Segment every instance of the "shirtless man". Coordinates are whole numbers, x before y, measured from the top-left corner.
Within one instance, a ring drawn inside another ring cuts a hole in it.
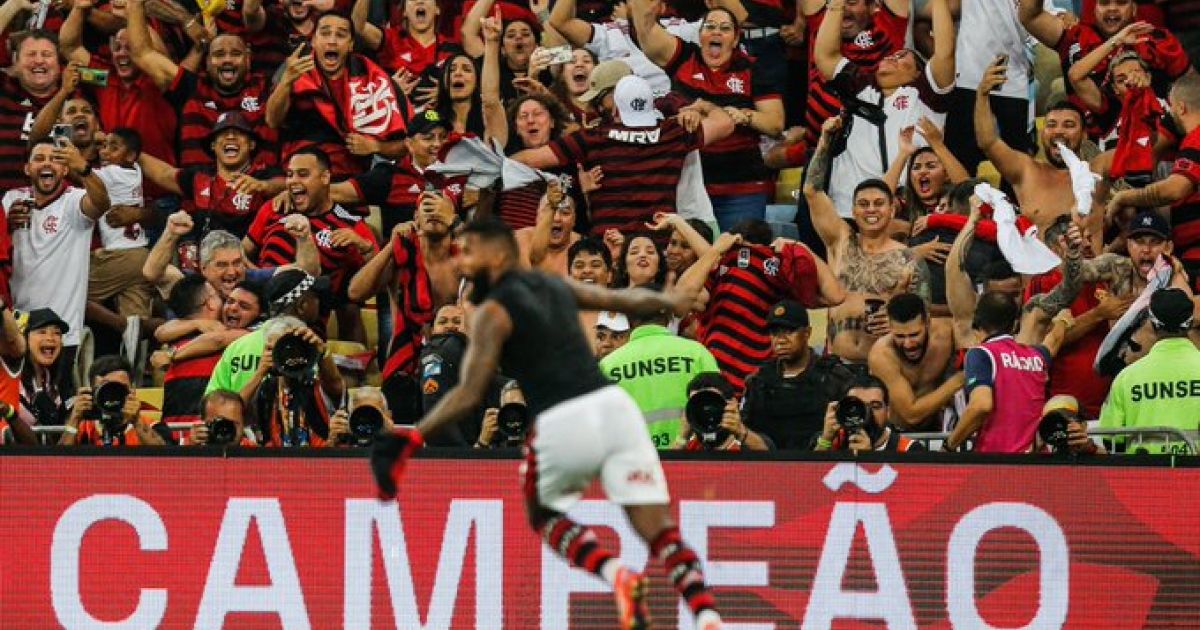
[[[1053,106],[1046,114],[1040,140],[1047,162],[1039,162],[1029,155],[1013,149],[999,138],[989,99],[990,89],[1005,82],[1005,65],[993,64],[986,71],[977,91],[974,121],[978,146],[997,169],[1004,180],[1013,186],[1019,206],[1023,214],[1043,230],[1059,216],[1071,212],[1075,204],[1070,175],[1057,147],[1059,141],[1078,155],[1086,134],[1082,112],[1075,106],[1064,102]],[[1086,225],[1087,231],[1096,232],[1096,226]]]
[[[828,337],[830,351],[846,362],[865,364],[872,346],[886,331],[887,321],[881,305],[894,294],[911,291],[929,300],[929,268],[906,246],[890,238],[890,223],[894,215],[894,195],[883,180],[867,180],[856,187],[853,197],[853,219],[857,227],[857,233],[838,215],[831,198],[822,190],[829,170],[829,152],[833,134],[841,125],[841,118],[831,118],[824,123],[804,190],[814,226],[827,248],[829,266],[845,289],[846,300],[829,311]],[[868,299],[873,304],[868,312]]]
[[[424,191],[418,199],[414,222],[405,222],[396,226],[387,245],[354,275],[348,287],[348,299],[360,303],[377,294],[386,286],[395,290],[392,312],[394,319],[392,337],[386,347],[386,361],[381,370],[385,391],[392,375],[413,376],[421,346],[422,328],[433,320],[437,308],[457,301],[460,282],[455,259],[457,249],[453,241],[452,228],[456,214],[452,197],[439,191]]]
[[[955,394],[965,383],[964,372],[954,372],[955,342],[951,324],[947,318],[931,318],[923,300],[915,294],[901,293],[891,298],[886,308],[890,332],[875,342],[868,357],[869,371],[887,385],[893,424],[904,430],[941,430],[938,413],[951,402]]]
[[[564,195],[556,180],[552,180],[548,191],[542,198],[538,211],[537,219],[534,226],[520,229],[515,234],[520,249],[521,261],[524,266],[560,276],[568,276],[568,249],[582,237],[574,231],[576,212],[574,201],[569,195]]]

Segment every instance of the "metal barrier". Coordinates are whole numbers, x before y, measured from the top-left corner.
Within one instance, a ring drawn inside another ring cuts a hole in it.
[[[65,425],[39,425],[31,427],[43,445],[51,445],[57,442],[50,441],[62,434],[66,429]],[[186,444],[186,437],[194,424],[183,422],[166,423],[172,433],[180,433],[180,445]]]
[[[1172,427],[1161,426],[1129,428],[1099,428],[1093,421],[1087,428],[1088,435],[1095,440],[1113,441],[1110,438],[1125,437],[1125,452],[1137,452],[1138,448],[1151,443],[1158,445],[1164,443],[1178,443],[1186,449],[1181,452],[1173,451],[1172,454],[1194,455],[1200,452],[1197,448],[1197,443],[1200,439],[1200,431],[1187,431]],[[921,433],[903,433],[906,438],[922,443],[929,450],[940,450],[943,441],[951,434],[947,432],[923,432]]]

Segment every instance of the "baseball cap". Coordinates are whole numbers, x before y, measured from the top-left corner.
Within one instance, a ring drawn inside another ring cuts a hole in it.
[[[653,127],[657,125],[658,117],[654,104],[653,94],[649,83],[644,79],[635,75],[620,78],[614,90],[614,100],[623,126],[637,128]]]
[[[605,328],[614,332],[625,332],[629,330],[630,326],[627,318],[623,313],[606,311],[601,311],[598,316],[596,323],[597,328]]]
[[[276,315],[292,304],[298,301],[309,291],[328,292],[330,288],[329,278],[324,276],[315,277],[300,269],[286,269],[275,274],[268,283],[265,291],[271,315]]]
[[[578,98],[582,101],[588,102],[595,98],[603,91],[615,88],[620,79],[633,74],[632,68],[625,62],[618,59],[613,59],[596,65],[589,76],[589,89]]]
[[[1130,237],[1145,234],[1157,236],[1163,239],[1170,239],[1170,228],[1167,220],[1154,210],[1143,210],[1136,215],[1130,224],[1128,235]]]
[[[1157,291],[1151,296],[1149,311],[1151,322],[1156,330],[1164,330],[1170,332],[1178,332],[1190,326],[1194,311],[1194,305],[1191,298],[1180,288],[1165,288]]]
[[[1078,414],[1080,406],[1077,400],[1074,396],[1063,394],[1052,396],[1045,404],[1042,411],[1043,417],[1053,412],[1058,411],[1066,412],[1072,415]]]
[[[50,326],[57,326],[62,334],[69,332],[70,327],[56,312],[48,308],[40,308],[29,311],[26,320],[24,330],[26,333]]]
[[[766,325],[767,329],[787,329],[792,330],[810,326],[807,310],[798,302],[791,300],[783,300],[772,307],[767,318]]]
[[[427,134],[438,128],[445,130],[449,129],[446,124],[437,111],[432,109],[428,109],[415,115],[408,123],[408,132],[410,135],[417,134]]]
[[[210,141],[222,132],[228,129],[237,129],[247,134],[252,138],[257,140],[257,135],[253,125],[244,117],[242,113],[235,111],[222,112],[208,135]]]

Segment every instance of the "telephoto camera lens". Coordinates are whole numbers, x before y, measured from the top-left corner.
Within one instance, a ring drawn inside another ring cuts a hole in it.
[[[865,402],[855,396],[847,396],[839,401],[836,411],[836,418],[839,425],[845,430],[847,437],[866,427],[868,420],[868,408]]]
[[[497,423],[499,432],[504,438],[503,446],[519,446],[524,438],[529,425],[530,418],[527,406],[522,403],[509,403],[500,407],[498,411]]]
[[[110,381],[100,385],[94,392],[93,399],[95,413],[97,418],[109,433],[116,433],[123,423],[124,406],[130,391],[127,386],[119,382]]]
[[[727,402],[724,396],[714,390],[701,390],[690,396],[685,407],[685,416],[692,429],[705,445],[713,445],[721,441],[721,424]]]
[[[348,420],[350,432],[346,440],[359,446],[365,446],[370,445],[378,434],[382,431],[384,420],[382,413],[378,408],[368,405],[363,405],[354,409]]]
[[[1057,453],[1067,452],[1069,448],[1069,435],[1067,426],[1070,418],[1061,411],[1056,410],[1049,413],[1042,418],[1038,426],[1038,432],[1041,439]]]
[[[209,434],[208,443],[212,445],[226,445],[234,443],[237,438],[237,425],[231,420],[219,417],[208,423]]]

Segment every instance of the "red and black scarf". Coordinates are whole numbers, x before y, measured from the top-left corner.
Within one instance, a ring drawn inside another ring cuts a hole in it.
[[[337,83],[331,82],[319,69],[315,68],[299,78],[292,87],[294,97],[311,97],[317,111],[328,124],[342,134],[356,133],[380,139],[391,139],[401,136],[406,131],[407,101],[399,93],[388,74],[372,61],[358,54],[352,54],[347,57],[345,80]]]

